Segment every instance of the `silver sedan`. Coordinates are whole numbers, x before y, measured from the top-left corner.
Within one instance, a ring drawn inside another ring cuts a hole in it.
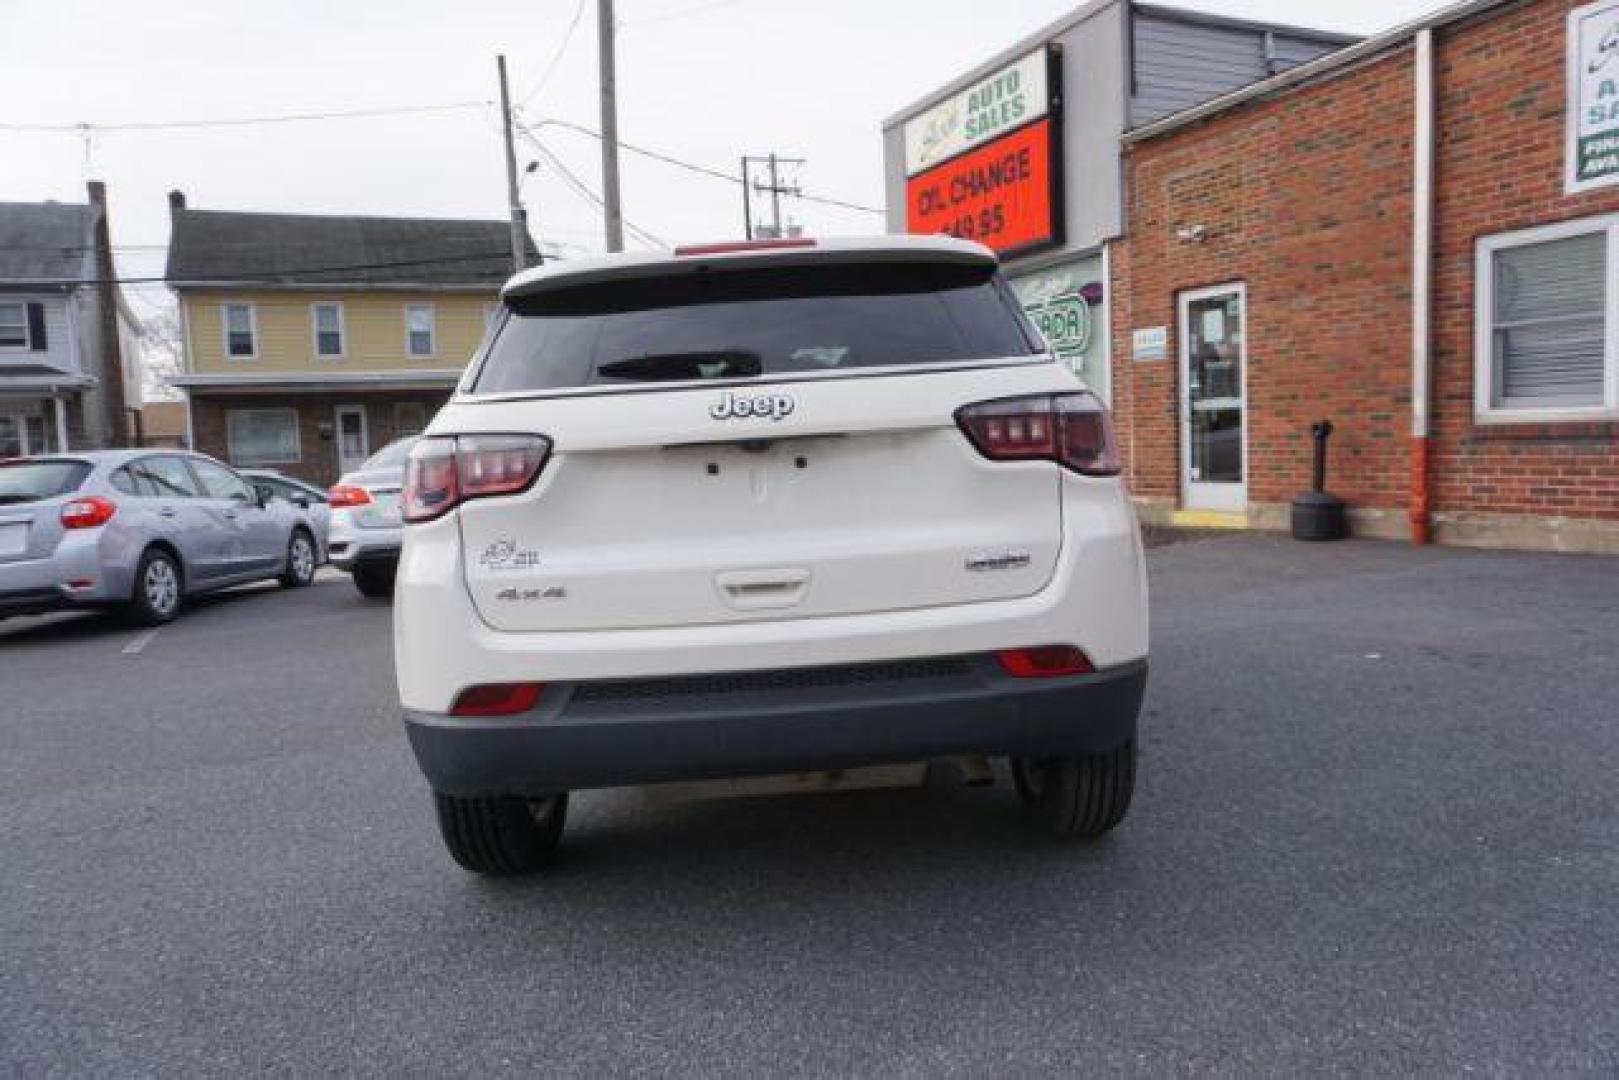
[[[258,580],[276,579],[289,588],[312,583],[320,550],[303,512],[281,499],[265,499],[237,472],[209,457],[177,451],[140,449],[0,460],[0,616],[74,608],[115,607],[139,622],[154,624],[174,619],[187,596]]]

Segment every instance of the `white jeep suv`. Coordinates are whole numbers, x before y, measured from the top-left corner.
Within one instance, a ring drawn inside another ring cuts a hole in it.
[[[1119,824],[1130,802],[1149,644],[1143,550],[1104,408],[1042,342],[983,246],[944,238],[886,238],[870,241],[780,241],[571,262],[521,273],[504,288],[504,318],[409,459],[403,503],[406,525],[393,611],[398,684],[411,745],[435,793],[443,838],[456,861],[478,873],[518,873],[543,866],[561,834],[570,790],[762,775],[958,757],[1006,756],[1035,816],[1060,836],[1096,836]]]

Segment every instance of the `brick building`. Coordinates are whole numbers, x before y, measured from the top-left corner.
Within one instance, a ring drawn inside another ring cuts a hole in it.
[[[1312,421],[1334,422],[1329,488],[1349,502],[1354,528],[1364,534],[1496,546],[1619,552],[1619,75],[1619,1],[1474,0],[1126,133],[1124,234],[1109,243],[1113,404],[1133,488],[1150,519],[1206,511],[1258,527],[1285,527],[1290,500],[1309,485]]]
[[[882,126],[888,227],[893,231],[948,232],[983,242],[999,253],[1013,289],[1060,357],[1105,398],[1110,384],[1107,245],[1126,228],[1120,131],[1154,121],[1332,53],[1358,39],[1306,28],[1239,20],[1130,0],[1085,0],[1061,18],[1012,44],[889,117]]]
[[[179,191],[170,193],[172,231],[166,277],[180,303],[185,371],[169,380],[187,394],[187,433],[192,447],[238,466],[271,467],[321,485],[330,484],[393,440],[421,432],[451,392],[499,308],[499,289],[511,272],[508,222],[227,212],[190,209]],[[530,239],[527,261],[539,261]]]

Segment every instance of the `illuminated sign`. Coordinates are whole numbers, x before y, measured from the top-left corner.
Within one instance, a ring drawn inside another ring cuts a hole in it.
[[[1061,240],[1054,209],[1056,204],[1050,119],[1044,119],[951,160],[907,181],[907,231],[925,234],[943,233],[980,242],[1002,254],[1025,252]]]
[[[905,171],[909,178],[994,138],[1047,115],[1051,101],[1048,53],[1043,49],[1026,56],[924,112],[904,125]]]
[[[1061,50],[1054,45],[1025,56],[905,124],[906,231],[919,234],[947,234],[982,243],[1006,257],[1058,244],[1063,241],[1060,94]]]

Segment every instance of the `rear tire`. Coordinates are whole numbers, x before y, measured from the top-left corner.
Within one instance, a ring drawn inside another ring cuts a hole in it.
[[[293,532],[289,541],[286,567],[278,582],[285,588],[297,588],[309,586],[314,582],[316,566],[316,552],[314,540],[307,530],[298,527]]]
[[[385,570],[379,568],[356,565],[351,572],[355,587],[365,597],[374,599],[391,598],[394,586],[395,572],[391,567]]]
[[[566,819],[568,796],[565,792],[541,799],[505,798],[462,798],[435,792],[437,816],[444,844],[455,861],[468,871],[489,876],[513,876],[535,872],[549,864],[562,834]]]
[[[1105,835],[1124,820],[1132,800],[1137,754],[1134,739],[1111,751],[1082,757],[1033,760],[1013,759],[1012,770],[1018,793],[1039,825],[1058,838],[1093,838]]]
[[[183,577],[178,564],[172,556],[158,548],[151,548],[145,552],[137,566],[130,599],[123,609],[123,613],[130,623],[145,626],[159,626],[173,621],[179,613],[183,597]]]

